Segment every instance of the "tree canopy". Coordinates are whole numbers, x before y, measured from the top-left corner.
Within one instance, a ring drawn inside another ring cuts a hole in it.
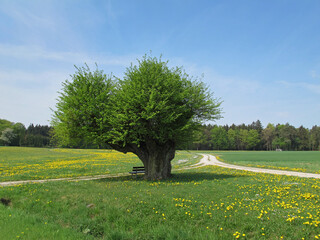
[[[157,58],[145,55],[142,59],[138,61],[138,65],[132,65],[128,67],[122,80],[113,76],[108,76],[98,69],[92,72],[88,66],[78,68],[71,81],[65,81],[57,103],[52,122],[55,130],[55,136],[59,143],[78,143],[79,141],[94,142],[102,144],[108,144],[115,149],[122,152],[133,152],[141,159],[145,167],[147,178],[152,179],[168,178],[171,174],[171,161],[174,157],[177,144],[187,140],[203,121],[219,119],[221,115],[220,100],[212,97],[213,95],[201,80],[187,75],[181,67],[169,68],[168,63]]]

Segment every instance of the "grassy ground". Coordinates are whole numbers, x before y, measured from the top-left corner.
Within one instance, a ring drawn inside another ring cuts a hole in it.
[[[306,172],[316,173],[320,173],[320,151],[284,151],[280,152],[272,151],[219,151],[217,152],[211,152],[213,155],[218,156],[221,160],[225,162],[239,165],[250,166],[265,168],[297,171]]]
[[[93,150],[71,149],[56,149],[36,148],[2,147],[0,149],[0,181],[26,180],[33,179],[39,179],[62,178],[82,176],[102,175],[112,173],[122,173],[131,171],[133,166],[141,166],[142,162],[132,153],[125,154],[112,150]],[[196,154],[191,154],[186,151],[178,151],[173,162],[173,168],[176,168],[189,165],[195,163],[199,160],[200,156]]]
[[[200,168],[182,171],[174,168],[174,177],[167,181],[146,181],[141,178],[123,177],[90,181],[68,182],[53,182],[42,184],[33,184],[4,187],[0,187],[0,197],[4,203],[0,205],[0,231],[2,239],[315,239],[320,238],[320,180],[283,176],[253,173],[221,168],[213,166],[208,166]],[[180,159],[176,159],[175,166],[187,163],[183,160],[196,161],[194,153],[180,152]],[[128,168],[133,163],[127,162]]]

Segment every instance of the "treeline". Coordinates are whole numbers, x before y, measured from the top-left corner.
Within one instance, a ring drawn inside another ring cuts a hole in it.
[[[98,145],[90,142],[83,140],[71,145],[64,145],[58,144],[57,140],[54,137],[53,131],[54,131],[53,127],[46,125],[38,125],[30,124],[27,128],[21,123],[14,123],[4,119],[0,119],[0,146],[12,146],[35,147],[54,147],[75,148],[84,149],[88,148],[93,149],[101,148],[99,149],[111,148],[105,144],[100,144]]]
[[[296,128],[288,123],[274,125],[269,123],[264,129],[259,119],[251,124],[247,125],[243,124],[239,125],[234,124],[221,126],[215,125],[203,125],[196,133],[195,140],[182,146],[178,146],[179,149],[198,150],[273,150],[279,149],[284,150],[290,150],[309,151],[320,150],[320,126],[314,126],[310,129],[302,127]],[[52,137],[53,128],[46,125],[36,125],[30,124],[27,128],[21,123],[14,123],[0,118],[0,146],[14,146],[43,147],[58,146],[56,141]],[[85,142],[81,142],[77,145],[69,146],[62,146],[62,147],[85,148],[109,148],[109,146],[101,144],[99,146],[92,143]]]
[[[320,150],[320,126],[314,126],[310,129],[302,127],[296,128],[288,123],[286,124],[276,124],[278,125],[269,124],[264,129],[259,119],[251,124],[247,125],[243,124],[239,125],[226,125],[222,126],[212,125],[206,125],[202,126],[196,137],[196,141],[189,144],[187,148],[194,150],[274,150],[278,149],[285,150],[303,151],[310,150]]]
[[[46,147],[50,146],[51,135],[52,127],[45,125],[36,125],[30,124],[27,128],[21,123],[14,123],[4,119],[0,119],[0,146],[15,146],[38,147]]]

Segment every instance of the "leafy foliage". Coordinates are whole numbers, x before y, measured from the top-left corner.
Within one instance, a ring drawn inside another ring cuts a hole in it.
[[[146,56],[139,62],[139,66],[132,66],[127,69],[124,79],[119,81],[119,87],[116,92],[113,108],[113,117],[109,119],[112,126],[110,134],[113,143],[125,144],[130,143],[139,144],[147,139],[152,139],[161,144],[169,140],[178,143],[186,140],[190,135],[190,131],[194,130],[204,120],[212,120],[220,117],[220,102],[213,99],[207,89],[201,81],[194,81],[180,68],[169,69],[166,62]]]
[[[111,78],[106,76],[103,72],[97,69],[92,73],[87,65],[84,67],[78,68],[75,74],[70,76],[73,78],[71,82],[67,80],[63,83],[63,88],[57,103],[56,106],[57,109],[54,113],[52,124],[54,127],[54,140],[61,146],[71,146],[69,147],[80,146],[84,147],[90,144],[95,143],[99,143],[104,140],[106,133],[110,130],[110,126],[107,121],[110,114],[110,99],[112,95],[112,91],[114,87]]]
[[[203,83],[197,79],[193,79],[186,74],[182,68],[169,68],[166,62],[145,55],[139,62],[138,66],[131,65],[127,70],[123,79],[108,77],[102,71],[98,70],[91,72],[88,66],[77,69],[76,73],[72,76],[72,81],[64,81],[52,123],[55,129],[55,136],[60,145],[78,145],[82,142],[108,143],[123,147],[133,144],[139,146],[150,138],[161,145],[169,140],[178,143],[191,136],[190,132],[199,127],[201,122],[220,118],[220,100],[211,98],[211,94]]]

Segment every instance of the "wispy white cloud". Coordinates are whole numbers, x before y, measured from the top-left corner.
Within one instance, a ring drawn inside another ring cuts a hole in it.
[[[307,89],[318,94],[320,94],[320,84],[314,84],[306,83],[302,83],[303,86]]]
[[[320,80],[320,75],[317,71],[313,70],[310,72],[310,74],[313,79],[317,79]]]
[[[280,84],[281,84],[287,87],[299,89],[300,88],[301,90],[301,88],[317,94],[320,94],[320,84],[317,84],[305,82],[297,82],[281,81],[276,82]]]
[[[104,9],[105,9],[107,14],[106,15],[108,23],[108,24],[113,27],[111,28],[118,29],[118,17],[116,12],[112,4],[111,0],[107,0],[104,5]]]
[[[2,22],[0,20],[0,28],[6,35],[6,42],[24,44],[31,44],[48,48],[58,49],[63,51],[68,50],[73,51],[82,49],[86,49],[89,45],[93,45],[96,39],[94,36],[97,35],[100,40],[105,37],[101,30],[108,31],[108,39],[118,35],[120,39],[120,35],[116,11],[113,7],[111,1],[104,1],[93,4],[89,1],[82,1],[76,4],[74,1],[66,1],[62,3],[53,0],[39,1],[27,1],[1,1],[0,8],[0,14]]]
[[[60,62],[65,62],[75,64],[81,64],[85,63],[92,64],[97,63],[100,65],[108,65],[129,66],[132,61],[136,59],[136,55],[118,56],[109,55],[104,56],[100,55],[92,55],[87,53],[81,52],[70,52],[56,51],[52,51],[42,48],[38,46],[22,45],[0,44],[0,56],[25,60],[32,60],[37,61],[50,60]]]
[[[291,114],[287,111],[284,111],[280,112],[275,112],[275,113],[277,116],[278,117],[281,119],[288,119],[290,115]]]
[[[17,89],[41,89],[44,91],[50,88],[56,88],[57,84],[68,77],[68,73],[63,71],[52,71],[34,72],[18,70],[9,70],[5,71],[0,69],[0,87],[9,86],[13,86]]]
[[[64,52],[48,51],[38,46],[26,45],[18,45],[4,44],[0,44],[0,56],[18,59],[27,60],[49,60],[62,61],[67,62],[72,61],[75,59],[85,59],[88,57],[78,53]]]
[[[15,2],[13,1],[5,1],[1,3],[0,8],[0,12],[5,15],[6,15],[19,24],[20,24],[26,28],[32,29],[41,27],[42,28],[47,28],[51,29],[55,28],[57,22],[53,16],[50,2],[48,0],[45,4],[41,4],[30,1]]]
[[[6,9],[6,13],[12,18],[16,21],[23,25],[23,26],[31,29],[38,28],[48,28],[52,30],[56,27],[56,22],[52,19],[47,16],[41,16],[40,13],[42,12],[37,12],[37,13],[29,11],[28,9],[19,9],[15,7],[15,8],[10,11],[7,11],[10,9]]]

